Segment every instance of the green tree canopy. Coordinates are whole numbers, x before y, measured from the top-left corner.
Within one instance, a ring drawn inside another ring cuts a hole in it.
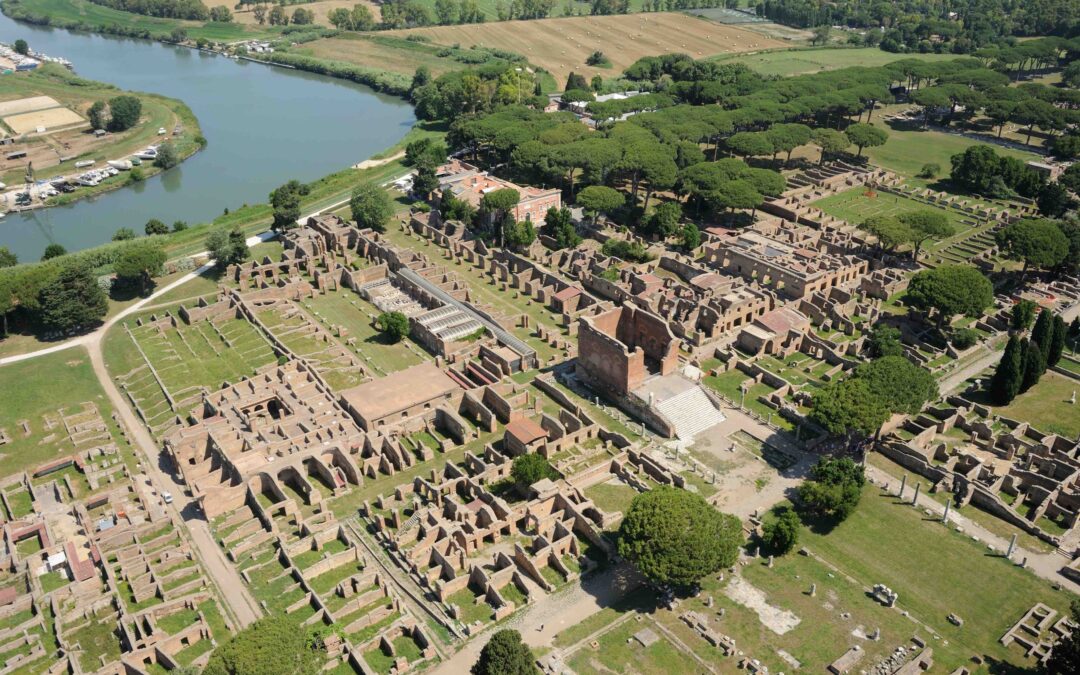
[[[775,151],[773,142],[765,132],[738,132],[729,137],[726,141],[727,147],[732,151],[745,157],[764,156],[772,155]]]
[[[272,228],[276,231],[283,231],[295,227],[300,216],[301,198],[309,193],[309,187],[296,180],[291,180],[272,191],[268,197],[273,211],[273,219]]]
[[[824,163],[827,157],[838,155],[847,149],[852,144],[845,134],[836,130],[825,128],[815,129],[812,133],[812,143],[820,148],[821,152],[819,164]]]
[[[108,124],[109,131],[117,132],[124,131],[133,127],[138,123],[142,110],[141,100],[134,96],[128,95],[120,95],[109,100],[110,118]]]
[[[106,295],[98,283],[88,266],[73,263],[64,265],[57,276],[41,289],[39,299],[42,323],[47,329],[65,332],[84,328],[97,323],[105,316],[108,306]]]
[[[354,189],[350,201],[351,216],[359,228],[368,228],[378,231],[383,231],[393,214],[394,210],[393,204],[387,192],[376,183],[366,183],[358,186]]]
[[[51,243],[46,246],[41,259],[44,261],[54,258],[66,255],[67,253],[66,248],[60,244],[56,243]]]
[[[540,480],[545,479],[557,480],[561,475],[554,469],[546,458],[539,454],[530,452],[516,457],[513,461],[511,469],[511,476],[519,488],[523,490]]]
[[[951,236],[955,231],[946,214],[938,209],[919,209],[899,214],[898,219],[910,228],[910,240],[914,248],[913,255],[914,259],[918,260],[919,253],[924,242],[931,239],[938,240]]]
[[[164,169],[168,169],[173,167],[180,163],[181,159],[174,143],[170,141],[165,141],[158,146],[157,155],[154,160],[154,166]]]
[[[263,675],[267,673],[286,675],[318,675],[326,658],[325,649],[317,631],[309,627],[302,626],[284,614],[278,613],[260,619],[218,646],[211,654],[202,675]]]
[[[0,268],[11,267],[18,264],[18,256],[10,250],[7,246],[0,246]]]
[[[400,312],[393,311],[391,312],[384,312],[377,317],[376,324],[381,333],[392,343],[399,342],[409,334],[410,326],[408,317]]]
[[[534,675],[539,672],[535,665],[534,658],[530,650],[524,643],[519,632],[512,629],[504,629],[495,633],[484,646],[478,659],[471,669],[471,675]]]
[[[938,324],[943,324],[959,313],[976,318],[993,303],[993,287],[988,278],[975,267],[956,265],[944,265],[933,269],[918,272],[912,278],[905,298],[909,305],[918,309],[938,311]]]
[[[167,234],[169,231],[169,227],[163,222],[153,217],[152,219],[148,220],[144,227],[144,230],[147,235],[154,235]]]
[[[743,538],[740,520],[734,516],[719,512],[698,494],[670,486],[660,486],[635,497],[620,526],[618,548],[620,555],[633,562],[639,571],[654,584],[687,587],[694,585],[702,578],[734,564]]]
[[[798,542],[798,537],[801,526],[801,521],[797,513],[790,506],[782,505],[774,508],[771,520],[767,520],[763,527],[763,541],[769,550],[781,555],[785,554],[794,549]]]
[[[166,258],[166,254],[162,246],[147,240],[143,240],[125,247],[120,253],[113,266],[114,271],[119,281],[131,285],[137,285],[141,293],[145,293],[152,283],[153,277],[161,275]]]
[[[112,236],[112,241],[125,241],[134,239],[138,236],[133,229],[129,227],[121,227],[116,230]]]
[[[861,156],[863,149],[867,147],[875,147],[883,145],[888,139],[888,133],[882,129],[866,123],[856,123],[848,127],[844,132],[851,144],[855,145],[858,149],[857,156]]]
[[[1021,347],[1021,340],[1015,335],[1011,335],[1001,359],[998,363],[990,383],[990,392],[991,400],[997,405],[1006,405],[1012,401],[1019,392],[1023,375],[1023,368],[1024,354]]]
[[[867,383],[873,395],[881,399],[892,413],[914,414],[919,412],[927,402],[937,397],[938,389],[936,380],[928,370],[913,363],[903,356],[887,356],[858,365],[854,371],[853,376]]]
[[[897,328],[886,324],[878,323],[872,330],[866,342],[867,351],[871,357],[876,358],[890,356],[899,356],[903,354],[902,337],[901,331]]]
[[[861,379],[849,377],[841,380],[833,380],[813,395],[810,418],[830,434],[837,437],[869,436],[877,432],[891,414],[886,402],[874,393],[869,383]]]
[[[887,215],[875,215],[864,220],[860,228],[877,237],[879,246],[886,252],[891,252],[901,245],[911,242],[913,238],[912,228],[895,216]]]
[[[564,207],[558,209],[551,207],[545,215],[545,226],[547,235],[553,240],[557,249],[575,248],[581,243],[582,237],[578,234],[573,222],[570,210]]]
[[[800,507],[814,515],[842,522],[852,513],[860,501],[865,479],[864,469],[849,458],[830,458],[822,457],[811,470],[810,478],[800,485],[797,492]]]
[[[1036,303],[1032,300],[1020,299],[1013,307],[1010,314],[1010,326],[1016,330],[1026,330],[1030,328],[1035,318]]]
[[[244,233],[235,226],[231,231],[221,228],[211,232],[206,241],[206,247],[212,259],[222,266],[242,262],[248,258],[249,250]]]
[[[1069,254],[1070,241],[1054,221],[1042,219],[1023,219],[1010,224],[997,233],[997,240],[1003,251],[1009,257],[1023,262],[1025,271],[1030,267],[1048,269],[1057,265]]]
[[[625,205],[625,196],[622,192],[606,186],[593,185],[582,189],[577,196],[577,204],[581,206],[588,212],[592,214],[608,214]]]

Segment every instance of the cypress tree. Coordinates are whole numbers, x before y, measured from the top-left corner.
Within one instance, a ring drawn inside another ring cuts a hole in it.
[[[1030,341],[1037,344],[1040,352],[1044,370],[1049,354],[1053,328],[1053,319],[1050,311],[1043,309],[1039,314],[1030,336]]]
[[[1013,334],[1009,339],[1002,358],[999,362],[991,382],[991,398],[996,405],[1008,405],[1018,393],[1023,375],[1023,354],[1019,338]]]
[[[1064,349],[1067,329],[1065,322],[1060,316],[1054,316],[1053,327],[1049,345],[1049,353],[1047,359],[1047,366],[1055,366],[1061,358]]]
[[[1038,382],[1045,368],[1045,363],[1042,358],[1042,353],[1037,343],[1032,340],[1027,343],[1025,351],[1023,370],[1023,375],[1020,388],[1020,393],[1026,392]]]

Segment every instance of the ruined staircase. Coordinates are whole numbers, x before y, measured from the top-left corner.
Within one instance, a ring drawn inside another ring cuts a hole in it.
[[[725,416],[698,385],[656,404],[656,408],[674,425],[678,437],[683,440],[690,440],[699,433],[723,421]]]

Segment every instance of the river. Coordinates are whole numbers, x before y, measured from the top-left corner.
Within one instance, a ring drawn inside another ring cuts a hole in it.
[[[0,43],[24,38],[35,50],[71,60],[78,75],[130,90],[156,93],[185,101],[197,117],[209,146],[181,164],[134,187],[126,187],[65,206],[7,215],[0,223],[0,246],[8,246],[24,262],[37,260],[48,243],[58,243],[73,251],[108,242],[116,229],[126,226],[141,234],[147,220],[206,222],[230,208],[267,201],[269,191],[290,179],[311,181],[361,161],[399,141],[414,123],[412,107],[400,99],[381,95],[361,85],[317,75],[217,56],[149,41],[101,36],[22,24],[0,14]]]

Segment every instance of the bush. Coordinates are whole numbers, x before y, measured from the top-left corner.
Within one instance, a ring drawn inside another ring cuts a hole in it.
[[[798,487],[798,497],[802,508],[811,514],[839,521],[846,519],[854,510],[860,500],[865,480],[864,469],[849,458],[823,458],[812,468],[810,478]]]
[[[801,521],[796,512],[789,506],[784,505],[776,507],[773,512],[775,519],[766,522],[763,528],[763,543],[774,553],[782,555],[792,550],[798,544],[798,537]]]
[[[399,342],[409,334],[409,320],[405,315],[399,312],[384,312],[376,319],[376,324],[381,333],[385,336],[393,343]]]
[[[962,350],[967,349],[973,346],[979,341],[981,335],[978,330],[963,328],[955,331],[952,336],[951,342],[956,348]]]
[[[553,468],[545,457],[536,453],[527,453],[514,459],[511,471],[511,475],[518,488],[524,490],[541,479],[557,480],[561,475]]]
[[[918,177],[928,179],[936,178],[941,173],[941,168],[939,164],[935,163],[926,163],[921,168],[917,175]]]

